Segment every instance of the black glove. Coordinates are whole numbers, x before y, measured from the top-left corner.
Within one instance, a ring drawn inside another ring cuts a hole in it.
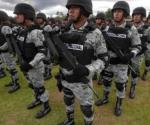
[[[132,52],[125,54],[121,59],[123,63],[130,63],[128,62],[132,60],[130,59],[134,57],[134,53]]]
[[[83,76],[88,76],[89,74],[89,69],[87,68],[83,65],[79,64],[73,71],[74,75],[78,78],[85,77]]]
[[[21,64],[20,67],[21,71],[26,72],[27,72],[31,69],[34,68],[28,63],[25,62]]]

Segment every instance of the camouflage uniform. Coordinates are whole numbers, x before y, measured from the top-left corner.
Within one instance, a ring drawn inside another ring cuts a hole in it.
[[[51,62],[50,51],[47,44],[47,42],[45,39],[44,44],[45,46],[47,51],[46,54],[46,56],[44,60],[45,71],[44,74],[44,80],[47,80],[51,78],[52,77],[51,73],[52,63]],[[45,35],[45,31],[46,33],[52,31],[52,27],[46,23],[46,21],[47,19],[45,14],[43,13],[38,13],[36,17],[37,20],[40,19],[42,19],[42,22],[39,23],[38,20],[37,23],[43,31]]]
[[[91,107],[92,109],[93,101],[93,96],[92,91],[88,86],[89,84],[92,88],[92,77],[95,72],[100,72],[104,69],[105,65],[105,61],[99,58],[97,60],[93,60],[91,64],[86,65],[90,72],[90,75],[87,77],[89,81],[87,84],[85,84],[81,82],[76,82],[72,83],[65,81],[67,80],[62,80],[62,84],[64,88],[63,90],[64,92],[64,99],[66,106],[67,114],[72,114],[71,118],[72,116],[73,118],[74,108],[74,99],[75,97],[79,100],[83,114],[84,114],[84,120],[89,121],[89,122],[93,121],[93,115],[88,115],[88,109],[90,113],[91,111],[92,113]],[[96,56],[97,55],[105,55],[107,52],[106,45],[101,32],[97,29],[95,29],[95,30],[89,33],[87,33],[86,38],[86,40],[84,46],[89,46],[89,45],[94,48]],[[69,32],[79,32],[85,28],[88,24],[87,21],[84,26],[81,27],[77,30],[73,28],[73,24]],[[69,71],[66,69],[62,67],[61,70],[62,74],[65,75],[71,75],[73,74],[73,70]],[[83,57],[81,58],[85,58],[87,57]]]
[[[21,14],[24,16],[24,21],[28,20],[30,21],[29,26],[20,32],[17,37],[17,42],[18,48],[19,48],[22,55],[23,60],[24,61],[20,62],[20,69],[24,72],[26,72],[29,79],[31,81],[32,87],[34,91],[35,97],[35,101],[34,101],[26,107],[28,108],[26,109],[31,109],[35,107],[40,104],[43,104],[40,111],[36,114],[36,118],[41,118],[43,117],[50,112],[51,109],[49,105],[48,98],[48,93],[45,88],[44,85],[44,81],[43,77],[44,69],[43,59],[45,58],[45,50],[46,50],[43,44],[43,43],[45,39],[43,33],[42,34],[43,31],[38,28],[40,27],[35,25],[34,26],[33,21],[35,17],[35,12],[34,8],[30,5],[25,3],[20,3],[15,6],[14,13],[18,15]]]
[[[4,64],[6,64],[9,72],[11,75],[12,82],[9,84],[7,85],[11,87],[10,88],[8,92],[10,93],[14,92],[20,88],[20,86],[18,82],[19,79],[18,76],[16,68],[16,64],[14,59],[13,56],[9,51],[8,43],[6,42],[4,44],[0,46],[2,61],[3,59]],[[10,27],[8,26],[2,26],[1,29],[1,34],[3,34],[5,36],[4,38],[4,40],[6,40],[5,38],[6,36],[7,37],[6,35],[12,34],[12,31]]]
[[[2,78],[6,76],[5,72],[4,71],[4,66],[2,60],[1,53],[0,56],[0,78]]]
[[[150,69],[150,28],[149,26],[145,32],[147,36],[147,40],[146,47],[147,48],[145,52],[144,53],[144,58],[145,62],[144,60],[145,64],[145,67],[144,72],[142,78],[144,80],[146,80],[147,73]]]
[[[122,103],[122,99],[125,98],[125,85],[127,82],[128,78],[127,73],[128,69],[128,65],[129,61],[139,53],[141,49],[140,45],[141,43],[138,33],[135,27],[128,24],[124,21],[124,22],[119,25],[120,24],[117,25],[114,21],[114,24],[110,25],[107,31],[103,33],[105,39],[108,46],[108,52],[110,59],[110,65],[103,71],[102,75],[102,79],[104,86],[104,93],[103,98],[98,100],[95,104],[98,106],[108,103],[108,96],[110,92],[111,84],[112,84],[113,76],[115,77],[114,81],[116,85],[116,94],[117,98],[116,101],[115,112],[114,112],[116,116],[120,116],[122,111],[121,108]],[[115,3],[112,10],[112,12],[113,14],[115,10],[119,9],[123,10],[125,16],[128,16],[130,13],[130,11],[128,3],[124,1],[119,1]]]

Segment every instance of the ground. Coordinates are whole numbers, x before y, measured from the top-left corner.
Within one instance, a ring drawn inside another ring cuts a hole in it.
[[[59,93],[56,86],[56,82],[54,78],[45,82],[46,87],[50,94],[49,101],[52,108],[52,111],[45,117],[39,120],[35,119],[35,115],[37,111],[39,111],[40,107],[34,108],[36,109],[28,110],[26,109],[26,105],[30,103],[34,98],[31,89],[28,88],[27,83],[22,73],[20,71],[19,74],[21,86],[21,89],[15,93],[11,94],[8,94],[7,91],[8,89],[3,86],[11,80],[8,76],[2,79],[0,79],[0,125],[56,125],[60,122],[65,118],[65,107],[63,101],[63,93]],[[104,106],[100,107],[98,107],[94,106],[94,112],[95,110],[94,119],[94,125],[145,125],[149,125],[150,117],[150,76],[149,79],[146,81],[139,80],[139,82],[136,91],[136,98],[132,100],[128,98],[129,88],[130,84],[128,84],[128,88],[126,92],[126,98],[123,102],[123,112],[122,116],[118,117],[114,116],[113,111],[114,113],[115,99],[115,88],[113,85],[111,92],[110,99],[110,103]],[[76,105],[75,103],[76,108],[75,113],[75,119],[76,125],[83,125],[83,117],[80,111],[80,107],[78,102],[76,99]],[[95,80],[94,83],[94,87],[95,91],[99,94],[100,98],[102,95],[102,86],[97,85]],[[55,75],[58,70],[58,67],[54,67],[53,72],[53,76]],[[95,99],[96,101],[96,96]]]

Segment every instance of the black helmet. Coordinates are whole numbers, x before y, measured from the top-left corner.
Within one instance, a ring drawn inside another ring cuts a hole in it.
[[[130,8],[128,3],[124,1],[119,1],[115,3],[112,10],[112,14],[114,11],[114,10],[118,9],[122,9],[124,11],[126,15],[124,16],[129,16],[130,14]]]
[[[34,8],[30,5],[25,3],[20,3],[16,5],[14,10],[14,14],[23,14],[24,15],[26,19],[34,20],[35,16],[35,12]]]
[[[68,8],[72,5],[77,5],[83,7],[85,11],[89,14],[92,14],[92,1],[90,0],[68,0],[66,6]]]
[[[36,17],[37,18],[41,18],[46,21],[46,15],[43,13],[38,13]]]
[[[5,11],[0,10],[0,21],[5,21],[9,20],[9,18],[7,14],[8,13],[3,12]]]
[[[136,14],[140,14],[144,17],[146,17],[146,9],[143,7],[138,7],[134,9],[132,15],[133,16]]]
[[[101,12],[100,12],[96,15],[96,19],[101,19],[105,20],[105,13]]]

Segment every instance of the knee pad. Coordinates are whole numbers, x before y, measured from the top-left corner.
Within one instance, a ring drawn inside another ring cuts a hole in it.
[[[81,109],[82,111],[86,118],[87,117],[89,117],[87,118],[92,117],[93,114],[92,107],[91,105],[83,105],[85,106],[81,105]]]
[[[110,72],[104,70],[103,72],[102,70],[101,76],[102,74],[102,79],[103,83],[111,83],[112,82],[113,74],[114,73]]]
[[[35,87],[35,91],[38,95],[42,95],[45,91],[45,87],[43,86],[44,87],[36,88]]]
[[[73,104],[74,102],[74,96],[72,92],[70,92],[72,91],[66,88],[63,88],[64,94],[64,101],[67,106],[69,106]]]
[[[117,90],[122,91],[124,90],[125,84],[126,83],[115,83],[116,85]]]

